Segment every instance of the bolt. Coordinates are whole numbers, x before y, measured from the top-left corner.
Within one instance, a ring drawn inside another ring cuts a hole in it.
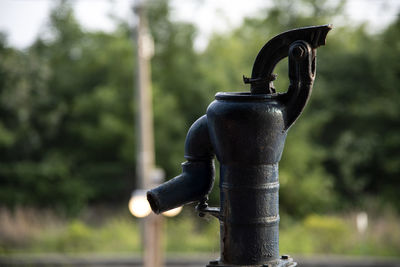
[[[285,260],[288,260],[290,256],[288,255],[283,255],[282,254],[281,259]]]
[[[297,45],[292,48],[291,53],[294,57],[294,58],[298,60],[302,59],[305,54],[305,50],[303,46],[301,45]]]

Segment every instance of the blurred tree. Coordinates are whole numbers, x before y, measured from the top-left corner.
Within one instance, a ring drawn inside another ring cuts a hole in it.
[[[325,113],[326,119],[318,135],[314,135],[316,142],[320,143],[329,153],[324,163],[327,170],[335,176],[335,188],[344,197],[346,201],[358,205],[364,205],[367,197],[400,207],[399,199],[394,190],[400,186],[399,176],[400,156],[399,152],[400,140],[398,136],[400,111],[398,106],[399,98],[400,67],[398,60],[400,56],[399,43],[399,36],[400,24],[398,19],[381,34],[374,37],[367,34],[364,27],[349,31],[342,30],[341,34],[328,49],[330,53],[325,53],[322,60],[326,61],[319,74],[323,77],[323,89],[315,102],[316,113]]]
[[[129,25],[119,20],[117,30],[111,33],[84,31],[75,19],[70,4],[60,0],[51,14],[48,30],[29,49],[22,51],[8,47],[4,34],[0,36],[0,202],[9,206],[22,205],[46,206],[74,213],[88,203],[119,203],[126,201],[133,186],[133,168],[135,164],[133,84],[134,56]],[[317,211],[326,211],[336,207],[362,205],[368,198],[400,206],[397,194],[400,158],[399,118],[400,24],[399,19],[379,35],[370,35],[364,25],[336,27],[328,37],[327,46],[318,50],[318,73],[312,98],[299,122],[290,129],[281,164],[281,210],[298,217]],[[152,60],[152,71],[157,165],[165,169],[169,178],[180,172],[179,162],[183,161],[184,139],[189,126],[203,114],[217,91],[248,91],[242,82],[242,74],[249,75],[256,55],[264,43],[278,33],[296,27],[328,23],[342,17],[343,2],[306,0],[298,1],[275,1],[274,7],[261,12],[258,18],[247,18],[241,26],[227,33],[213,35],[205,51],[195,51],[192,44],[197,30],[190,24],[171,20],[168,1],[153,0],[148,10],[151,31],[155,42],[155,55]],[[286,60],[275,68],[278,75],[276,86],[281,93],[288,87]],[[218,199],[215,191],[212,199]]]
[[[157,164],[165,169],[168,179],[181,172],[179,163],[184,161],[184,142],[187,130],[194,121],[206,112],[207,105],[212,101],[213,95],[208,94],[199,65],[201,55],[195,52],[193,43],[196,31],[193,25],[188,23],[171,21],[168,1],[162,0],[149,1],[150,4],[148,13],[151,31],[155,42],[155,54],[152,60],[152,80],[153,80],[156,152]]]
[[[369,35],[364,26],[344,26],[335,28],[328,36],[327,46],[319,49],[317,77],[312,98],[299,122],[290,131],[281,163],[281,190],[280,199],[282,211],[295,215],[304,215],[311,212],[329,210],[335,205],[339,208],[360,206],[367,198],[379,199],[400,206],[400,202],[395,198],[394,187],[400,182],[395,180],[398,175],[399,158],[398,147],[398,124],[395,118],[400,115],[398,108],[398,64],[396,59],[399,55],[398,40],[399,23],[395,22],[380,36]],[[332,1],[322,1],[304,0],[299,2],[287,1],[276,1],[273,7],[267,10],[258,18],[246,19],[240,27],[229,33],[214,35],[202,58],[202,69],[211,89],[220,91],[249,90],[240,86],[242,73],[249,75],[255,56],[254,51],[258,51],[267,40],[279,33],[292,28],[329,23],[338,19],[344,19],[343,10],[345,2],[341,0],[332,5]],[[275,83],[279,92],[284,92],[288,88],[287,69],[287,59],[276,67],[278,78]],[[341,197],[338,203],[337,195]]]
[[[204,53],[202,64],[204,76],[209,84],[207,87],[221,91],[246,91],[250,90],[242,82],[242,75],[250,76],[252,67],[256,54],[267,41],[277,34],[293,28],[322,24],[327,24],[333,16],[339,16],[342,8],[342,1],[332,8],[327,1],[304,1],[299,2],[287,1],[275,1],[274,7],[263,12],[259,18],[247,18],[240,27],[229,33],[216,35],[212,38],[208,47]],[[321,118],[315,117],[311,119],[312,107],[307,107],[307,112],[290,131],[280,166],[281,191],[280,196],[281,210],[292,215],[304,215],[310,212],[326,210],[334,201],[334,194],[332,190],[332,177],[322,166],[326,154],[324,149],[312,139],[310,133],[320,126]],[[279,76],[275,84],[279,92],[285,92],[288,87],[287,66],[287,60],[283,60],[277,67],[275,71]],[[319,89],[317,84],[315,90]],[[333,38],[329,36],[329,41]]]
[[[114,192],[124,193],[127,199],[132,186],[131,176],[134,159],[133,139],[132,86],[133,53],[127,25],[121,25],[112,35],[101,33],[85,33],[74,18],[71,7],[68,3],[60,2],[51,13],[49,39],[38,39],[32,47],[25,52],[21,52],[10,49],[2,50],[2,54],[7,60],[1,60],[2,85],[0,98],[2,103],[2,145],[0,176],[3,181],[0,194],[0,201],[10,205],[23,204],[47,206],[65,209],[69,212],[76,212],[88,201],[121,201],[121,197]]]
[[[1,55],[7,59],[2,61],[0,68],[1,82],[0,101],[5,104],[1,107],[0,138],[1,159],[0,176],[2,186],[0,190],[0,202],[10,205],[38,205],[64,209],[73,214],[87,203],[100,202],[105,203],[126,201],[133,187],[133,167],[135,163],[133,98],[134,50],[130,36],[132,31],[126,23],[120,21],[117,30],[112,33],[92,32],[84,31],[74,17],[71,5],[66,1],[60,1],[52,11],[48,29],[27,51],[23,52],[5,47],[5,37],[1,38]],[[157,164],[166,170],[169,178],[180,171],[179,161],[183,161],[183,150],[186,131],[195,118],[204,113],[210,99],[202,91],[200,75],[196,62],[199,56],[193,49],[194,27],[186,23],[170,22],[169,7],[167,1],[152,1],[148,11],[156,47],[153,68]]]

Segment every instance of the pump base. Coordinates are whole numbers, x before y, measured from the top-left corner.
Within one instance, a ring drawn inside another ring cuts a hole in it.
[[[297,262],[294,262],[292,258],[286,255],[283,255],[280,260],[272,261],[267,263],[255,265],[231,265],[223,263],[218,260],[214,260],[209,262],[210,263],[205,266],[208,267],[293,267],[297,266]]]

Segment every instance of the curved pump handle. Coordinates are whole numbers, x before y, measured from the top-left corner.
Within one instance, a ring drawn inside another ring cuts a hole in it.
[[[304,41],[310,44],[311,48],[314,50],[318,47],[325,44],[326,34],[332,29],[332,25],[328,25],[314,26],[295,29],[279,34],[265,44],[258,54],[254,63],[251,78],[244,78],[244,83],[251,83],[251,93],[256,94],[271,94],[275,92],[272,82],[276,77],[272,72],[279,61],[288,56],[290,46],[294,42],[300,40]]]

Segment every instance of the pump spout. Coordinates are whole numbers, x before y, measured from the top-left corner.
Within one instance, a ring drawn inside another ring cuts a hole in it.
[[[185,158],[188,160],[182,164],[182,173],[176,177],[147,192],[147,198],[153,211],[158,214],[169,210],[192,202],[201,201],[210,192],[214,182],[215,172],[213,160],[214,155],[209,136],[206,114],[195,122],[190,128],[187,135],[185,145]]]

